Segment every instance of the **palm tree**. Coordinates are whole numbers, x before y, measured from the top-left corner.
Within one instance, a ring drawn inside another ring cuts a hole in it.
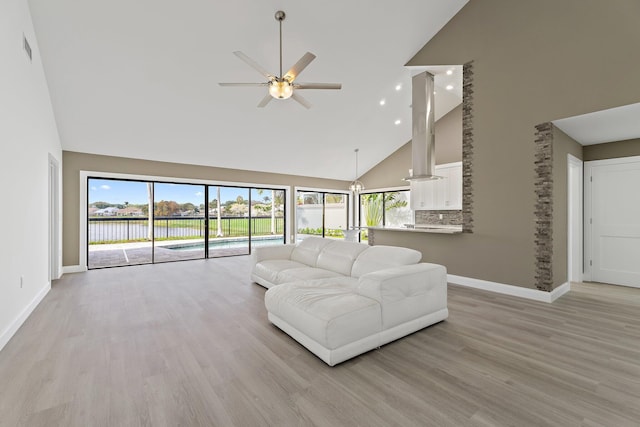
[[[385,193],[374,193],[364,194],[361,196],[365,212],[365,221],[367,226],[375,226],[382,225],[383,215],[383,209],[387,210],[404,207],[408,204],[403,200],[398,200],[399,192],[387,192]]]
[[[275,209],[276,195],[275,190],[271,190],[271,234],[274,235],[276,234],[276,228]],[[263,189],[257,189],[257,194],[262,195],[264,191]],[[269,198],[265,195],[264,199],[265,203],[268,199]]]
[[[218,185],[217,190],[217,232],[216,236],[218,237],[222,237],[223,236],[221,224],[221,215],[220,192],[220,188]]]
[[[153,183],[149,182],[147,184],[148,206],[148,222],[147,239],[152,242],[153,239],[153,232],[154,228],[153,219]]]

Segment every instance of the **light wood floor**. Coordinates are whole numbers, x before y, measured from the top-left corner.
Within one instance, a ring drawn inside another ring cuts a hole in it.
[[[299,426],[390,426],[505,426],[640,426],[640,290],[584,283],[551,305],[454,286],[449,286],[450,319],[335,367],[330,368],[267,321],[263,301],[264,289],[248,281],[248,257],[228,258],[99,270],[64,276],[0,354],[0,426]]]

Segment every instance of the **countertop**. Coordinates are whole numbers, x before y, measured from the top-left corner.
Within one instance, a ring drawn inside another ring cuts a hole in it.
[[[433,225],[416,225],[418,226],[408,227],[389,226],[379,227],[368,227],[369,230],[399,231],[410,232],[430,233],[449,234],[458,234],[462,233],[462,226]]]

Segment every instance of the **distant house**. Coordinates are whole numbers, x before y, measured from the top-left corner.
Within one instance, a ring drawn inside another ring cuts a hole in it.
[[[114,207],[109,207],[95,211],[95,215],[102,216],[114,216],[118,214],[119,210],[118,208]]]
[[[89,207],[88,210],[88,215],[90,216],[94,216],[99,209],[95,207]]]
[[[128,208],[120,209],[118,210],[117,214],[121,216],[143,216],[143,212],[140,208],[132,207],[126,207]]]

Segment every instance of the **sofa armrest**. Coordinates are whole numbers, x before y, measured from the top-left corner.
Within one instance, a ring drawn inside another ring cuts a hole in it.
[[[438,312],[447,311],[447,281],[446,268],[441,265],[426,263],[421,263],[385,269],[366,274],[360,277],[357,289],[357,294],[376,300],[381,305],[383,329],[388,329],[413,320],[422,317]]]
[[[393,302],[411,296],[424,293],[435,287],[442,284],[446,285],[446,268],[442,265],[427,263],[419,263],[410,265],[394,267],[373,272],[364,275],[360,277],[357,290],[359,294],[376,300],[382,304],[386,302]]]
[[[252,264],[254,265],[261,261],[273,259],[290,259],[292,251],[297,246],[294,244],[286,244],[284,245],[279,245],[258,247],[252,248],[252,252],[251,254],[252,260]]]

